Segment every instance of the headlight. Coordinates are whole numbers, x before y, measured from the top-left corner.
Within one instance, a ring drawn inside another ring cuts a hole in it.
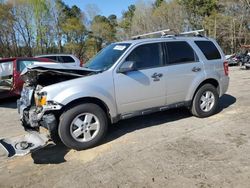
[[[45,92],[41,92],[43,93],[35,93],[35,102],[36,106],[41,107],[45,105],[46,105],[47,101],[47,93]]]

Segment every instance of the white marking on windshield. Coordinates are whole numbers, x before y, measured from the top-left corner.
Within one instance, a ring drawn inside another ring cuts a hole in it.
[[[117,45],[112,49],[116,50],[123,51],[126,47],[127,46],[121,45]]]

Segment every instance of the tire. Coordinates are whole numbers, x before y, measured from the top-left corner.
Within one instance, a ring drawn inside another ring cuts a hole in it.
[[[192,114],[197,117],[202,118],[208,117],[214,114],[215,114],[216,111],[218,106],[219,96],[217,89],[212,85],[210,84],[206,84],[202,86],[201,86],[195,95],[192,102],[191,111]]]
[[[56,145],[61,144],[62,144],[62,142],[60,138],[57,130],[49,130],[49,134],[50,138]]]
[[[63,143],[68,147],[72,149],[78,150],[82,150],[90,148],[96,146],[103,139],[106,134],[108,126],[108,122],[107,117],[105,113],[98,105],[90,103],[78,105],[64,112],[61,116],[59,125],[58,130],[59,135]]]

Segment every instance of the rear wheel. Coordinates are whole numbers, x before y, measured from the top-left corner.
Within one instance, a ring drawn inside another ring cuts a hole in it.
[[[191,112],[194,116],[202,118],[208,117],[214,114],[215,113],[218,106],[219,96],[217,90],[213,85],[209,84],[206,84],[199,88],[199,89],[196,93],[192,103]]]
[[[61,117],[59,127],[58,129],[59,135],[62,141],[67,147],[78,150],[81,150],[93,147],[99,143],[103,139],[105,135],[107,130],[108,124],[107,118],[105,112],[97,105],[88,103],[84,104],[78,105],[70,109],[64,113]]]

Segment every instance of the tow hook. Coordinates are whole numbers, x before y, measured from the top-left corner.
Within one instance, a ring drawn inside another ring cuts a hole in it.
[[[0,142],[0,150],[1,154],[9,157],[18,156],[23,156],[28,154],[33,151],[40,149],[44,147],[48,144],[49,139],[47,135],[46,134],[42,134],[36,131],[29,131],[26,135],[13,138],[5,139],[1,139]]]

